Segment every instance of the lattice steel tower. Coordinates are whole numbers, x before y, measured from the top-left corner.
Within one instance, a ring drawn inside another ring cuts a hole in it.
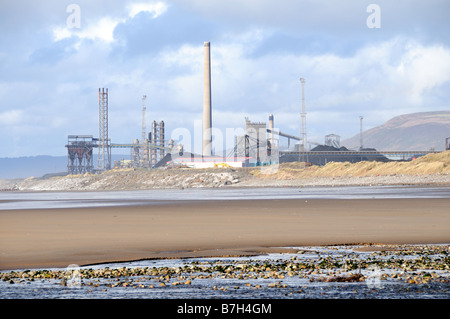
[[[142,100],[142,134],[141,138],[142,152],[141,151],[142,157],[142,161],[141,166],[144,167],[149,167],[149,149],[146,130],[146,107],[145,105],[146,95],[143,95]]]
[[[306,151],[307,140],[306,125],[306,114],[305,99],[304,88],[305,82],[306,82],[304,78],[300,78],[300,80],[302,87],[302,101],[301,122],[301,130],[300,134],[301,142],[299,142],[299,151]]]
[[[358,117],[360,118],[360,150],[364,149],[363,148],[363,116]]]
[[[99,89],[99,130],[98,153],[98,159],[97,170],[102,171],[109,170],[111,167],[111,159],[110,144],[108,134],[108,89]]]

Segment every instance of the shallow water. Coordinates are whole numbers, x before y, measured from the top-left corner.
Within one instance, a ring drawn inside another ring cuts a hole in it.
[[[32,281],[21,279],[0,282],[0,296],[4,299],[165,299],[214,299],[218,298],[235,299],[415,299],[450,299],[450,270],[435,270],[432,274],[440,279],[424,283],[408,283],[403,280],[390,278],[397,273],[405,278],[419,274],[421,270],[370,268],[348,270],[343,268],[339,270],[339,275],[346,275],[360,273],[367,279],[362,282],[324,282],[319,279],[328,277],[335,270],[319,270],[308,274],[304,273],[290,276],[285,271],[283,278],[264,277],[262,273],[247,273],[245,278],[236,277],[240,271],[230,275],[223,272],[213,272],[214,276],[206,279],[200,276],[212,273],[203,271],[192,272],[187,270],[195,266],[211,267],[233,265],[241,267],[248,265],[259,265],[271,263],[277,265],[290,261],[301,262],[317,262],[326,258],[334,258],[338,260],[371,260],[375,253],[377,260],[410,259],[418,259],[425,254],[412,255],[386,254],[381,255],[373,252],[356,252],[353,246],[333,246],[329,247],[296,247],[300,253],[292,254],[272,254],[261,256],[234,258],[206,258],[163,260],[151,260],[126,263],[115,263],[82,267],[72,266],[71,271],[125,268],[146,268],[176,267],[182,271],[168,279],[162,279],[158,276],[124,276],[108,278],[77,278],[63,287],[61,279],[36,279]],[[433,254],[426,254],[427,258],[439,262],[444,256],[435,252],[441,250],[448,250],[449,245],[440,245]],[[190,279],[190,284],[183,283]],[[64,271],[68,269],[53,269]]]
[[[89,207],[98,207],[132,205],[143,205],[160,204],[167,201],[204,200],[230,200],[249,199],[253,200],[264,199],[373,199],[396,198],[450,198],[450,187],[410,187],[388,186],[373,186],[369,187],[316,187],[294,188],[290,187],[278,188],[195,188],[182,190],[178,189],[163,189],[132,191],[86,192],[0,192],[0,210],[25,209],[66,208]]]

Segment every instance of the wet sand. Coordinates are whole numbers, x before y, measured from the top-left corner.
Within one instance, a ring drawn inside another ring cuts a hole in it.
[[[84,265],[99,263],[157,258],[173,258],[215,256],[240,256],[287,250],[279,247],[365,243],[388,244],[419,244],[450,243],[450,198],[429,199],[412,199],[304,199],[209,201],[185,201],[161,203],[154,205],[117,207],[27,210],[0,210],[0,269],[66,267],[71,264]]]

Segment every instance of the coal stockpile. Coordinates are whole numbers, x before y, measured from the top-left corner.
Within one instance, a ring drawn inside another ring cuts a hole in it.
[[[331,146],[323,145],[319,145],[308,152],[300,155],[297,153],[290,153],[288,152],[280,154],[280,163],[301,161],[310,163],[313,165],[325,165],[330,162],[347,162],[354,163],[362,161],[374,161],[387,162],[390,160],[380,153],[371,153],[367,154],[366,152],[376,152],[376,149],[370,148],[364,148],[359,151],[353,151],[349,150],[345,147],[336,148]],[[342,153],[347,152],[349,153]]]

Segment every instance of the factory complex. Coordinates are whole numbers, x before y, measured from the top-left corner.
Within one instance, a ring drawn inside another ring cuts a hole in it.
[[[350,150],[340,145],[340,136],[336,134],[327,134],[323,143],[308,141],[306,126],[305,78],[300,78],[302,96],[301,101],[300,124],[299,137],[284,133],[274,127],[275,118],[273,114],[268,114],[268,122],[253,122],[246,116],[244,134],[234,136],[234,147],[220,155],[214,154],[213,137],[213,113],[211,93],[211,47],[210,42],[204,42],[204,49],[203,125],[202,130],[202,154],[196,154],[191,151],[185,150],[183,145],[171,139],[167,139],[166,130],[164,121],[152,121],[151,126],[147,131],[146,116],[146,94],[142,98],[142,133],[140,139],[135,139],[127,144],[112,143],[108,130],[108,88],[99,88],[99,134],[97,138],[92,135],[68,135],[66,147],[67,151],[67,173],[71,175],[89,173],[100,173],[115,168],[143,168],[154,169],[163,167],[194,168],[233,168],[276,165],[285,162],[303,162],[307,165],[324,165],[330,162],[341,162],[378,161],[385,162],[393,160],[409,160],[434,152],[432,151],[378,151],[374,149],[363,147],[362,118],[360,115],[360,146],[358,150]],[[129,149],[130,159],[118,161],[112,163],[111,154],[112,149]],[[289,149],[292,140],[295,144],[294,150],[280,150],[280,138],[287,139]],[[446,149],[450,149],[450,138],[446,139]],[[94,164],[94,155],[97,151],[98,157]]]

